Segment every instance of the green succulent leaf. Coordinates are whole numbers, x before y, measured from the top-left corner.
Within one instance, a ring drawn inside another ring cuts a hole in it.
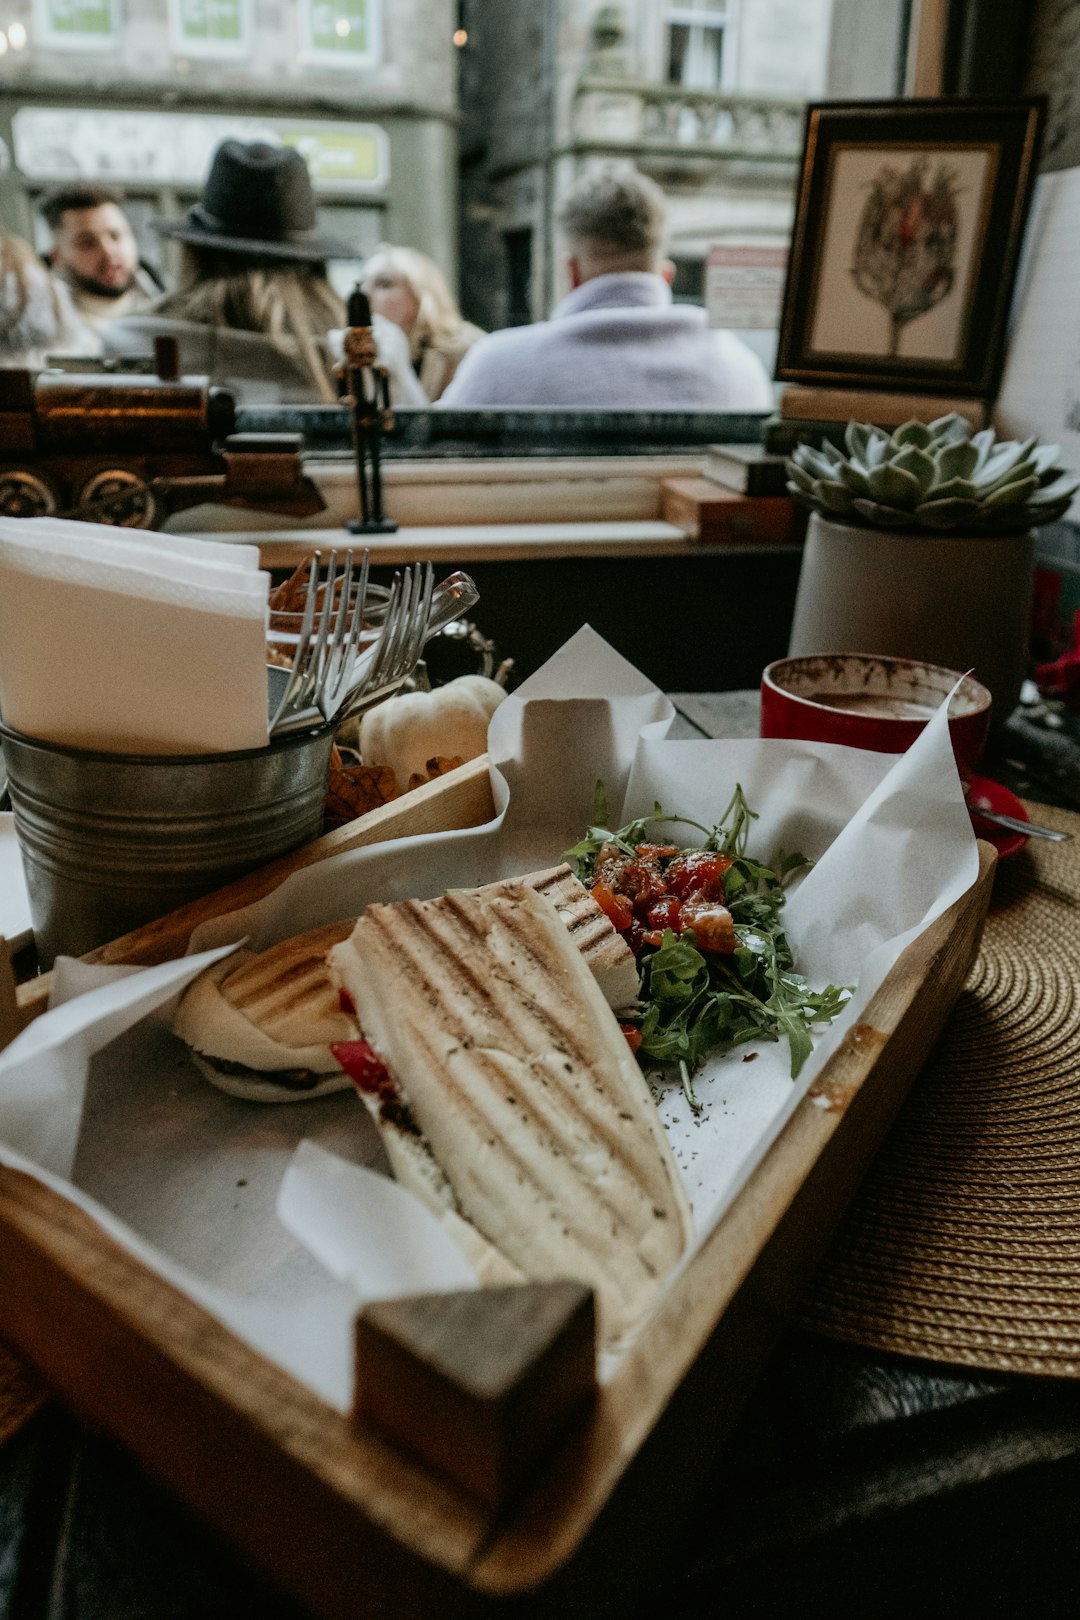
[[[840,515],[847,515],[853,510],[854,494],[845,483],[833,480],[817,480],[814,486],[814,494],[824,508],[830,512]]]
[[[1056,464],[1059,453],[1059,447],[1055,445],[1036,446],[1031,456],[1040,475],[1058,472]]]
[[[929,425],[930,433],[937,443],[949,443],[969,439],[971,430],[970,425],[965,418],[956,413],[949,413],[932,421]]]
[[[1033,475],[1028,478],[1001,486],[983,498],[981,503],[984,510],[992,510],[1026,504],[1039,489],[1038,478]]]
[[[855,511],[872,525],[893,528],[911,527],[912,512],[883,505],[873,501],[856,498],[853,503]]]
[[[993,449],[995,442],[995,436],[993,428],[987,428],[979,431],[973,435],[970,442],[976,447],[978,458],[977,467],[981,467]]]
[[[935,458],[937,469],[937,480],[939,484],[945,484],[956,478],[963,479],[970,479],[978,464],[979,454],[977,447],[968,439],[960,442],[949,444],[939,451]]]
[[[1041,482],[1033,460],[1029,458],[1019,462],[1008,473],[988,483],[980,481],[977,486],[979,490],[980,498],[986,499],[992,494],[1004,489],[1025,482],[1034,476],[1037,485]]]
[[[988,491],[1012,479],[1017,469],[1029,460],[1034,444],[1034,439],[1023,443],[1011,442],[998,446],[979,472],[979,487]]]
[[[797,463],[814,477],[828,479],[833,476],[835,464],[820,451],[808,446],[800,446],[796,453]]]
[[[937,465],[933,457],[917,447],[913,445],[903,449],[895,456],[890,465],[894,468],[909,474],[917,480],[921,493],[925,495],[931,488],[937,472]]]
[[[886,460],[889,447],[889,439],[875,429],[871,428],[867,446],[865,459],[868,469],[872,470],[878,467]]]
[[[799,465],[795,459],[789,459],[786,464],[786,471],[790,482],[795,484],[804,494],[813,495],[815,480],[813,476]]]
[[[1053,483],[1041,484],[1039,490],[1029,504],[1041,511],[1045,505],[1056,504],[1061,501],[1068,503],[1080,488],[1080,479],[1063,474],[1058,474]]]
[[[892,435],[892,442],[895,447],[914,446],[920,449],[924,449],[931,444],[932,436],[930,430],[925,424],[916,419],[911,419],[895,430]]]
[[[935,499],[918,506],[914,515],[925,526],[935,529],[953,529],[968,525],[978,516],[980,509],[978,501],[955,498]]]
[[[937,502],[958,499],[978,505],[979,492],[975,483],[964,477],[954,477],[933,487],[931,494],[933,500]]]
[[[852,458],[865,459],[868,440],[871,430],[869,426],[849,421],[845,430],[845,444],[849,454]]]
[[[877,502],[890,506],[898,506],[910,511],[921,501],[923,493],[918,477],[902,469],[894,463],[876,467],[870,473],[867,480],[871,497]]]
[[[1065,516],[1072,504],[1072,497],[1067,497],[1044,505],[1032,503],[1025,509],[1029,520],[1028,527],[1057,521]]]
[[[849,461],[841,464],[836,470],[837,475],[855,494],[868,497],[870,493],[867,470],[859,463],[855,461]]]

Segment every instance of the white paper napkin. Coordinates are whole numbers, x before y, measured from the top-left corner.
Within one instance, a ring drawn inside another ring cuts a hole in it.
[[[106,526],[57,521],[0,519],[0,711],[12,729],[47,741],[115,753],[192,754],[259,748],[268,741],[265,654],[270,576],[258,570],[256,548],[143,535]]]

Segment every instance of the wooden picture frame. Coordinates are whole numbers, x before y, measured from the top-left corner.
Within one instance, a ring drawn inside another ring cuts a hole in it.
[[[776,377],[783,381],[992,398],[1002,375],[1009,306],[1034,182],[1045,104],[1041,96],[1000,100],[914,100],[809,105],[801,173],[779,339]]]

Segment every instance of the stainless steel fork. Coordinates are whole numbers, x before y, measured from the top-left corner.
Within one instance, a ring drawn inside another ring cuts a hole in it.
[[[307,691],[307,674],[315,626],[318,597],[318,581],[322,554],[315,551],[309,573],[302,616],[292,663],[279,698],[269,718],[269,732],[272,736],[280,730],[291,716],[308,706]],[[332,596],[327,594],[319,611],[320,621],[327,617],[332,606]]]
[[[353,679],[343,691],[334,719],[338,724],[398,688],[414,670],[429,634],[434,586],[433,567],[429,562],[422,567],[414,567],[394,576],[384,629],[376,646],[376,655],[366,669],[355,671]]]
[[[352,550],[343,553],[343,570],[339,579],[337,573],[338,553],[330,552],[324,578],[320,579],[323,555],[316,551],[312,559],[293,662],[270,717],[269,730],[272,736],[318,724],[326,718],[325,693],[338,693],[351,670],[362,625],[370,559],[369,551],[362,552],[358,574]]]
[[[349,590],[343,589],[335,612],[334,574],[337,554],[331,552],[322,610],[313,626],[308,624],[311,582],[294,663],[294,673],[271,727],[274,737],[307,729],[339,719],[344,706],[359,689],[369,690],[374,684],[391,691],[409,675],[422,649],[424,616],[431,602],[431,566],[409,568],[394,578],[378,637],[368,646],[357,652],[369,558],[364,552],[354,603],[350,607]],[[345,553],[346,583],[352,589],[352,553]]]

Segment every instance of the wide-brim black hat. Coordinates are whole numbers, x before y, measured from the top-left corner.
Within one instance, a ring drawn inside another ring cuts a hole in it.
[[[317,233],[315,198],[306,163],[295,149],[228,139],[216,149],[200,200],[182,219],[153,221],[158,233],[194,245],[265,262],[317,262],[332,259],[355,259],[360,256],[353,244]]]

